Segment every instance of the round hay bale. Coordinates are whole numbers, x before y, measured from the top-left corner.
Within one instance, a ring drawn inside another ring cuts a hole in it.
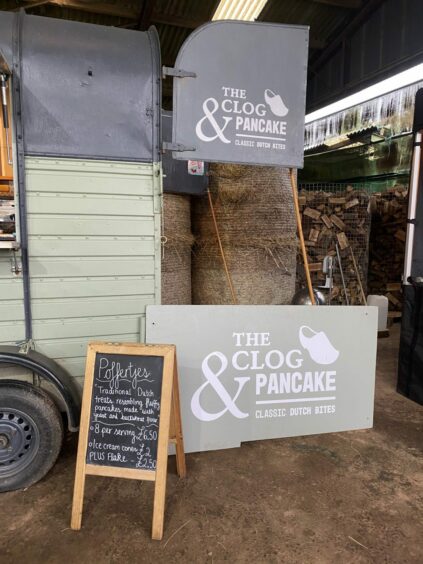
[[[239,304],[286,304],[290,302],[295,290],[296,256],[296,224],[288,169],[277,167],[265,167],[216,164],[210,166],[210,189],[222,243]],[[207,197],[194,200],[192,218],[196,242],[193,259],[193,304],[224,304],[232,302]]]
[[[191,248],[194,240],[191,231],[190,206],[190,197],[171,194],[164,194],[163,201],[162,228],[162,304],[191,304]]]

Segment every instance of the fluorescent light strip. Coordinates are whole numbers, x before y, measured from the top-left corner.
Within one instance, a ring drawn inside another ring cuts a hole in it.
[[[221,0],[212,19],[214,21],[227,19],[247,21],[253,21],[258,17],[267,1],[268,0]]]
[[[369,87],[318,110],[306,115],[305,122],[307,124],[312,122],[342,111],[393,91],[423,80],[423,63],[422,63]]]

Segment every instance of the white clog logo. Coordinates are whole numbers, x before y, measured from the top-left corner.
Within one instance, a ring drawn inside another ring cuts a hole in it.
[[[288,114],[289,110],[284,103],[280,95],[274,93],[271,89],[266,89],[264,93],[264,97],[265,101],[269,107],[273,114],[279,117],[283,117]]]
[[[299,339],[303,348],[307,350],[312,360],[321,365],[329,365],[334,363],[339,357],[339,351],[335,349],[326,335],[323,331],[317,332],[305,325],[300,327],[299,334]]]

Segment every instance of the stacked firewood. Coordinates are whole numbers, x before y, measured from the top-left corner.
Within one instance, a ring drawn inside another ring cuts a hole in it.
[[[333,256],[334,263],[332,292],[328,289],[322,290],[328,302],[329,296],[332,304],[343,304],[347,303],[340,270],[336,247],[338,247],[341,265],[344,276],[347,296],[350,304],[363,304],[363,296],[367,291],[368,248],[370,229],[370,213],[369,196],[366,191],[354,189],[351,185],[344,189],[335,191],[323,190],[301,190],[299,198],[303,229],[312,279],[313,286],[317,288],[325,285],[326,276],[323,270],[323,262],[326,256]],[[305,288],[304,268],[298,268],[297,285]],[[302,260],[299,256],[298,264],[302,264]]]
[[[370,246],[368,286],[370,293],[384,295],[389,299],[389,305],[390,317],[399,317],[402,309],[401,278],[403,270],[405,250],[406,232],[407,225],[408,195],[407,187],[398,185],[384,192],[373,194],[371,200],[372,223]]]

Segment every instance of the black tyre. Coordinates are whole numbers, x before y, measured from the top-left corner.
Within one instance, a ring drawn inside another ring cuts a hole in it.
[[[6,381],[0,381],[0,492],[10,491],[30,486],[44,477],[54,464],[60,451],[63,439],[63,426],[60,413],[52,399],[41,389],[26,383]]]

